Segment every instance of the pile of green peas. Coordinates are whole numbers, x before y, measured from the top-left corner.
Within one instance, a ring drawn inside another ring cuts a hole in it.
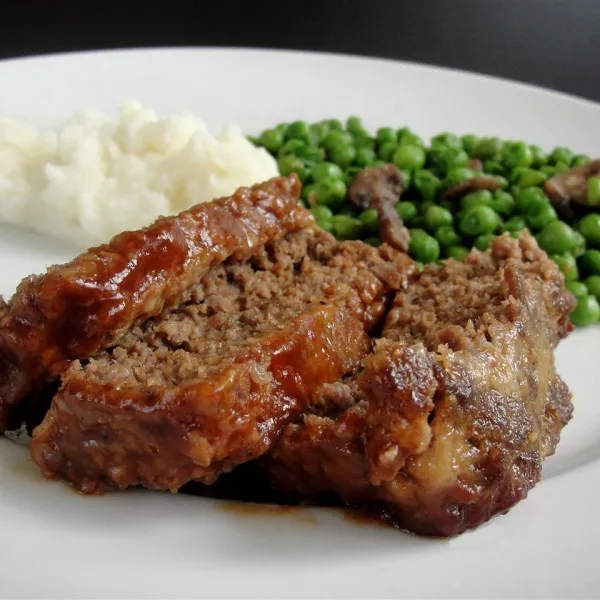
[[[600,320],[600,177],[591,177],[587,183],[587,200],[591,208],[598,206],[598,212],[590,212],[576,222],[566,222],[560,219],[543,190],[546,179],[567,169],[586,164],[591,159],[585,155],[576,155],[568,148],[558,147],[548,154],[537,146],[520,141],[505,141],[495,137],[442,133],[433,137],[428,145],[408,128],[381,127],[372,135],[365,129],[360,118],[351,115],[344,123],[336,119],[328,119],[310,124],[302,120],[276,125],[250,140],[275,156],[281,176],[296,172],[303,184],[301,202],[310,209],[320,227],[334,234],[339,240],[360,239],[372,245],[379,245],[377,211],[370,209],[361,212],[347,200],[348,187],[361,169],[391,162],[399,168],[404,178],[405,190],[395,209],[411,232],[409,253],[420,265],[449,258],[460,259],[473,247],[485,250],[496,235],[507,232],[516,238],[521,230],[528,228],[564,274],[567,288],[577,297],[577,306],[569,317],[576,326],[588,325]],[[451,187],[484,173],[493,176],[501,186],[496,192],[480,189],[455,200],[445,199],[444,192]],[[473,171],[471,159],[479,159],[483,171]]]

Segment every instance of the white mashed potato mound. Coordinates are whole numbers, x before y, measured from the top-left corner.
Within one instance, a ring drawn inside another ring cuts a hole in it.
[[[254,147],[236,126],[230,125],[218,136],[211,135],[203,121],[186,112],[159,119],[154,111],[136,102],[128,102],[121,109],[116,122],[105,115],[93,112],[78,113],[54,130],[39,129],[24,119],[12,117],[0,117],[0,221],[22,226],[84,246],[104,243],[120,231],[137,229],[153,222],[158,216],[175,214],[196,204],[231,194],[236,188],[261,182],[278,174],[276,162],[265,150]]]

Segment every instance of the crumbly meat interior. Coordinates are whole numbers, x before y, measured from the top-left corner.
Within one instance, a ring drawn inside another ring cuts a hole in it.
[[[360,294],[346,293],[345,288],[370,286],[366,270],[362,278],[358,274],[369,263],[375,267],[375,272],[391,280],[399,276],[377,251],[358,243],[337,244],[328,234],[302,230],[264,247],[248,261],[229,261],[210,270],[190,292],[184,304],[134,328],[120,340],[119,345],[97,355],[83,366],[85,376],[110,385],[132,385],[148,387],[175,386],[197,379],[207,378],[226,361],[231,360],[256,344],[267,332],[280,328],[309,306],[328,302],[333,297],[338,304],[345,303],[348,310],[360,313]]]
[[[448,261],[442,266],[428,266],[413,284],[398,294],[385,322],[382,338],[357,373],[334,386],[323,387],[320,412],[288,426],[269,457],[269,470],[276,485],[282,490],[313,501],[333,493],[345,502],[371,505],[398,526],[421,534],[452,535],[476,526],[520,501],[539,479],[543,460],[554,451],[562,428],[569,420],[573,411],[569,391],[554,369],[553,347],[571,329],[566,315],[573,307],[573,298],[564,288],[562,275],[529,235],[517,241],[505,236],[496,240],[488,253],[474,251],[462,261]]]
[[[411,259],[387,246],[374,248],[360,242],[338,242],[329,234],[309,227],[263,246],[248,259],[227,261],[206,272],[180,305],[132,329],[116,345],[86,361],[75,361],[62,377],[62,385],[42,423],[35,429],[31,448],[34,459],[46,477],[63,476],[85,493],[100,493],[106,489],[136,485],[175,491],[189,481],[213,482],[220,474],[267,452],[286,424],[299,416],[314,403],[319,384],[336,381],[356,367],[372,345],[368,334],[380,325],[395,290],[404,286],[416,268]]]

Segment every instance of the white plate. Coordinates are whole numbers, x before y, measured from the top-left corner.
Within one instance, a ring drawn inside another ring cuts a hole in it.
[[[283,514],[245,514],[227,509],[227,502],[141,491],[111,494],[98,498],[80,497],[60,482],[43,482],[24,448],[0,439],[0,593],[6,596],[93,597],[497,597],[597,596],[600,592],[600,574],[596,554],[600,532],[597,503],[600,486],[600,410],[597,399],[598,328],[592,328],[574,333],[558,350],[558,367],[575,395],[576,416],[565,430],[557,455],[547,462],[543,480],[520,506],[475,531],[447,541],[421,539],[379,526],[353,524],[336,512],[314,509]],[[90,108],[111,111],[124,99],[136,98],[164,113],[189,108],[213,125],[237,122],[249,133],[283,120],[361,115],[368,127],[407,124],[424,136],[446,130],[524,139],[548,149],[560,144],[594,155],[600,155],[600,105],[530,87],[459,72],[379,60],[284,52],[206,49],[107,52],[22,60],[0,64],[0,113],[19,113],[38,120],[62,118],[75,109]],[[10,293],[21,277],[72,256],[73,249],[26,232],[0,227],[0,292]]]

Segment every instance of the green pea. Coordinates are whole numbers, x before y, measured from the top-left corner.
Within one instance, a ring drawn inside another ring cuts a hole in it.
[[[489,204],[497,213],[503,216],[509,216],[515,211],[515,201],[512,195],[508,192],[501,190],[495,190]]]
[[[336,131],[340,132],[344,129],[343,128],[341,121],[337,119],[330,119],[326,121],[331,131]]]
[[[355,116],[349,116],[346,121],[346,129],[351,133],[363,132],[365,131],[364,127],[360,118]]]
[[[442,185],[440,179],[428,170],[417,170],[414,174],[414,186],[419,192],[424,200],[429,201],[434,200]]]
[[[356,150],[353,146],[344,144],[340,144],[329,149],[329,157],[331,161],[339,165],[340,167],[345,168],[351,165],[354,161],[356,157]]]
[[[448,171],[445,178],[443,182],[443,187],[447,189],[474,177],[474,171],[468,168],[464,167],[457,167]]]
[[[339,214],[333,216],[331,220],[333,231],[336,238],[340,240],[357,239],[361,237],[363,232],[363,225],[360,220],[347,215]]]
[[[522,216],[514,216],[509,219],[504,223],[503,228],[504,231],[513,232],[517,232],[521,231],[526,228],[526,223]]]
[[[484,205],[477,205],[465,210],[459,222],[460,231],[465,235],[470,237],[474,237],[485,234],[491,233],[499,226],[499,218],[497,214],[491,207]]]
[[[333,163],[329,162],[322,162],[315,165],[311,168],[311,174],[315,182],[319,182],[325,179],[334,178],[341,179],[343,175],[342,169],[337,165]]]
[[[591,275],[585,278],[583,282],[586,286],[590,294],[594,295],[598,299],[600,299],[600,275]]]
[[[558,216],[554,208],[548,203],[545,202],[540,204],[531,203],[528,208],[525,215],[527,224],[531,230],[539,230],[543,228],[552,221],[558,218]]]
[[[376,158],[375,152],[368,148],[359,148],[356,152],[356,156],[355,161],[357,165],[365,167],[371,164]]]
[[[541,185],[546,179],[547,177],[543,172],[539,171],[529,168],[524,168],[520,173],[518,179],[514,182],[518,185],[523,188]]]
[[[299,176],[300,180],[304,183],[310,174],[309,170],[305,166],[302,160],[293,155],[285,155],[280,157],[277,159],[278,169],[279,173],[283,176],[287,176],[294,172]]]
[[[559,268],[559,269],[564,275],[566,281],[573,281],[579,279],[579,274],[576,259],[569,253],[562,254],[552,254],[550,257]]]
[[[591,161],[591,158],[587,155],[577,155],[572,159],[571,164],[572,167],[576,167],[583,166],[587,164]]]
[[[315,189],[315,197],[316,203],[333,207],[339,207],[343,202],[346,196],[347,188],[344,182],[340,179],[332,178],[328,178],[317,183]]]
[[[309,125],[304,121],[297,120],[293,122],[288,125],[285,136],[287,140],[297,139],[303,141],[307,144],[312,144],[313,140],[312,133]]]
[[[313,139],[318,145],[322,145],[323,142],[330,130],[329,125],[327,121],[321,121],[311,125],[310,127]]]
[[[378,148],[378,154],[379,158],[387,162],[391,161],[392,157],[397,149],[397,144],[393,142],[386,142]]]
[[[303,140],[297,139],[290,139],[281,145],[278,151],[278,156],[283,156],[287,155],[292,154],[296,155],[297,150],[301,148],[305,148],[306,144]]]
[[[414,261],[414,263],[416,267],[419,272],[422,272],[424,268],[424,263],[423,263],[419,261]]]
[[[418,146],[424,149],[425,145],[424,140],[417,135],[410,131],[407,131],[403,133],[399,133],[403,130],[398,130],[398,145],[411,145]]]
[[[498,137],[485,137],[479,139],[476,143],[472,154],[475,158],[486,159],[495,157],[501,154],[503,149],[503,143]]]
[[[438,259],[440,252],[440,247],[438,241],[421,229],[412,229],[410,231],[409,254],[416,260],[425,263],[433,262]]]
[[[425,224],[428,231],[435,232],[440,227],[454,224],[453,223],[453,216],[450,211],[440,206],[434,205],[430,205],[424,213]]]
[[[286,123],[280,123],[275,126],[275,129],[279,131],[284,137],[285,140],[285,138],[288,126],[288,124]]]
[[[494,177],[495,181],[499,184],[501,190],[502,189],[503,190],[509,187],[509,183],[507,179],[504,177],[500,175],[495,175]]]
[[[440,169],[445,172],[458,167],[465,167],[469,160],[467,153],[462,148],[450,147],[433,147],[429,153],[431,161]]]
[[[586,251],[580,258],[580,263],[582,267],[587,273],[592,274],[600,275],[600,250],[591,249]]]
[[[543,250],[550,254],[561,254],[569,251],[573,248],[577,241],[574,230],[565,222],[559,220],[555,220],[547,224],[537,236],[538,243]]]
[[[538,188],[526,188],[519,191],[515,198],[517,211],[523,214],[526,214],[530,206],[539,206],[543,203],[547,203],[548,202],[547,198],[542,190]]]
[[[315,164],[322,161],[324,156],[323,150],[315,146],[311,146],[303,145],[304,146],[297,147],[292,153],[305,162],[305,164]]]
[[[573,324],[580,327],[586,326],[595,323],[600,317],[600,306],[597,299],[592,294],[578,299],[577,305],[574,311],[570,313],[570,318]]]
[[[353,143],[353,139],[351,134],[344,131],[330,130],[326,136],[323,141],[323,146],[329,151],[335,147],[342,145],[349,145]]]
[[[483,162],[483,168],[484,172],[491,174],[498,175],[504,175],[505,171],[504,166],[500,162],[493,160],[489,159]]]
[[[435,136],[431,139],[431,147],[439,146],[455,148],[463,150],[461,139],[456,135],[451,133],[445,132],[439,134]]]
[[[363,241],[367,244],[374,247],[377,247],[381,245],[381,239],[378,237],[372,236],[374,237],[368,237]]]
[[[322,221],[330,220],[333,216],[333,212],[327,206],[315,204],[309,210],[313,215],[317,222]]]
[[[382,127],[377,130],[376,135],[376,139],[378,146],[388,143],[392,143],[396,146],[398,140],[396,131],[389,127]]]
[[[370,234],[376,234],[378,230],[378,212],[374,209],[368,209],[359,214],[359,219],[362,223],[364,227],[366,232]]]
[[[576,241],[574,247],[570,250],[574,257],[579,258],[585,253],[586,249],[586,242],[584,238],[579,231],[575,230],[575,237]]]
[[[572,160],[575,154],[569,149],[565,147],[556,147],[551,153],[549,158],[550,162],[556,165],[562,163],[566,165],[566,167],[570,166]]]
[[[470,155],[473,153],[478,140],[477,136],[472,134],[469,134],[462,136],[461,141],[464,150]]]
[[[509,142],[504,145],[502,153],[502,161],[505,166],[510,169],[517,167],[529,167],[533,161],[533,155],[528,145],[523,142]]]
[[[353,141],[355,146],[357,150],[362,148],[370,150],[374,152],[375,146],[375,139],[364,132],[363,134],[358,134],[353,136]]]
[[[262,132],[258,140],[260,145],[264,146],[271,154],[276,154],[283,143],[284,139],[284,135],[280,131],[276,129],[268,129]]]
[[[438,228],[435,232],[435,237],[438,241],[441,247],[446,248],[460,245],[461,238],[460,237],[452,225],[443,225]]]
[[[566,281],[565,286],[576,298],[582,298],[590,293],[588,288],[585,283],[578,281],[574,280],[572,281]],[[600,276],[599,281],[600,283]]]
[[[547,162],[548,158],[547,154],[540,147],[536,145],[531,145],[530,149],[532,157],[532,166],[535,168],[539,168],[545,166]]]
[[[493,234],[484,234],[486,235],[481,235],[476,238],[473,243],[474,247],[483,252],[487,250],[490,246],[491,242],[496,236]]]
[[[419,169],[425,164],[426,157],[425,152],[420,146],[406,144],[398,147],[395,151],[392,158],[392,162],[400,169],[412,170]]]
[[[416,206],[412,202],[404,201],[396,203],[395,208],[396,212],[400,218],[405,224],[409,224],[417,215],[418,212]]]
[[[597,206],[600,202],[600,177],[590,177],[587,181],[587,204],[591,206]]]
[[[600,245],[600,213],[590,213],[581,219],[578,224],[579,231],[583,236],[588,244],[593,245]]]
[[[457,245],[446,248],[445,252],[447,257],[456,260],[461,260],[469,253],[469,249],[464,246]]]
[[[462,197],[460,201],[460,205],[462,210],[467,210],[474,206],[481,205],[491,205],[493,197],[491,192],[489,190],[481,189],[469,193]]]

